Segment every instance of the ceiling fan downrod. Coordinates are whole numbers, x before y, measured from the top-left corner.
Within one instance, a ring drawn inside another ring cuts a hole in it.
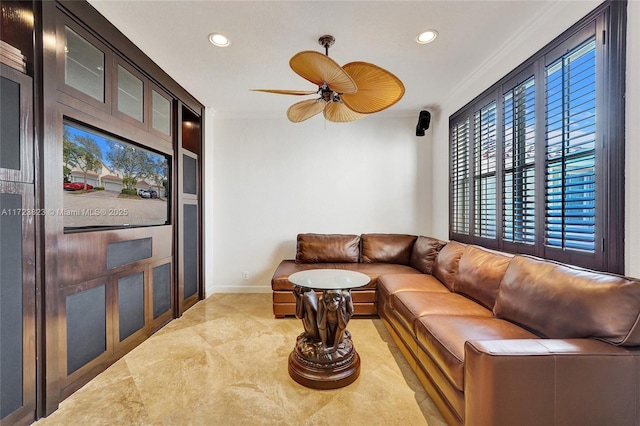
[[[331,35],[323,35],[318,39],[318,43],[325,48],[325,55],[328,56],[328,52],[329,48],[330,47],[335,43],[335,39],[336,38]]]

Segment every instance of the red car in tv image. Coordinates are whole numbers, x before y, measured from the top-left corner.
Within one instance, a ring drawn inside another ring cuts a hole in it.
[[[81,182],[64,182],[63,185],[63,189],[69,191],[82,190],[84,189],[89,190],[93,189],[93,186],[89,184],[86,184],[86,188],[85,189],[85,184]]]

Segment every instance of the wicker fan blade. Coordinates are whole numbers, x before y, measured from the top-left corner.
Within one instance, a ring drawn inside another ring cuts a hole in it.
[[[342,103],[340,102],[331,102],[326,105],[324,112],[324,116],[328,121],[337,122],[349,122],[357,120],[364,117],[366,115],[355,112]]]
[[[292,105],[287,111],[287,116],[291,122],[301,122],[316,115],[324,110],[326,104],[323,100],[313,99],[299,102]]]
[[[252,91],[257,91],[262,92],[279,94],[292,95],[299,95],[297,96],[306,95],[310,95],[315,94],[318,92],[316,91],[307,91],[289,90],[267,89],[249,89]]]
[[[358,90],[356,94],[344,94],[341,98],[346,105],[354,111],[364,114],[368,114],[381,111],[391,106],[400,100],[405,93],[405,89],[403,84],[396,76],[384,69],[372,64],[364,62],[353,62],[343,66],[343,68],[351,77],[356,83]]]
[[[358,89],[353,79],[332,59],[316,51],[302,51],[293,56],[290,60],[290,66],[297,74],[318,86],[322,86],[325,82],[331,90],[340,93],[355,93]]]

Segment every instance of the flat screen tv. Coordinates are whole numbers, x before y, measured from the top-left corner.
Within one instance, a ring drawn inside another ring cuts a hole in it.
[[[166,155],[66,119],[63,124],[63,179],[61,183],[63,191],[63,220],[65,232],[85,230],[163,225],[170,223],[170,157]]]

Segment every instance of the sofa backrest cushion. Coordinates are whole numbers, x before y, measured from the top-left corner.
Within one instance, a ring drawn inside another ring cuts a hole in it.
[[[329,263],[333,262],[342,263],[358,262],[359,258],[359,253],[360,237],[357,235],[333,234],[298,234],[297,239],[297,246],[296,261],[302,263]]]
[[[446,243],[446,242],[431,237],[419,236],[415,242],[412,250],[409,265],[414,268],[425,274],[432,274],[433,266],[436,257],[441,249]]]
[[[499,287],[508,265],[513,256],[498,253],[487,250],[477,246],[468,245],[461,256],[454,285],[454,291],[465,295],[477,301],[489,309],[493,309],[498,292]]]
[[[418,236],[413,235],[393,234],[363,234],[361,237],[361,263],[391,263],[404,265],[408,265],[413,247]]]
[[[453,291],[455,278],[458,270],[459,261],[466,246],[466,244],[459,243],[454,241],[450,241],[440,250],[434,262],[432,274],[450,290]]]
[[[616,345],[632,346],[640,345],[640,281],[616,275],[592,271],[527,256],[515,256],[509,265],[500,286],[494,310],[496,316],[519,324],[545,337],[554,338],[597,338]]]

